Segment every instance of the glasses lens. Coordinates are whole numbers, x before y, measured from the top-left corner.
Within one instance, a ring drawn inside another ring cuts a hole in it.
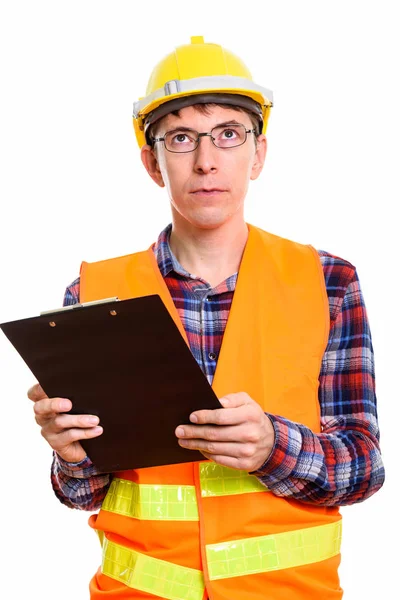
[[[175,130],[171,132],[167,132],[164,137],[165,137],[165,145],[167,149],[172,152],[191,152],[196,148],[197,144],[198,136],[198,132],[193,130],[187,129],[180,130]]]
[[[211,133],[213,138],[214,144],[218,147],[222,148],[226,148],[238,146],[243,144],[246,140],[246,131],[244,126],[240,124],[229,124],[231,125],[220,126],[213,129]]]

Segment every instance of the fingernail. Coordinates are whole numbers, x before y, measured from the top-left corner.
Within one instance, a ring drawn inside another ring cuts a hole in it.
[[[86,422],[91,425],[97,425],[99,421],[99,418],[96,416],[89,416],[85,418]]]
[[[63,399],[62,401],[61,399],[60,406],[61,410],[69,410],[70,408],[70,401],[67,399]]]
[[[182,437],[185,435],[185,432],[183,428],[182,427],[178,427],[176,431],[176,435]]]
[[[198,419],[196,415],[192,414],[190,416],[190,421],[194,423],[197,423],[198,421]]]

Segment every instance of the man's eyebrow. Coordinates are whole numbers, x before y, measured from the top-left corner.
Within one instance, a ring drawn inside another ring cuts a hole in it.
[[[164,135],[167,133],[173,133],[177,131],[196,131],[196,130],[190,127],[184,126],[178,126],[172,129],[168,129],[163,135]]]
[[[237,125],[242,125],[244,124],[234,119],[231,119],[231,120],[221,123],[215,125],[214,127],[221,127],[225,126],[239,124]]]

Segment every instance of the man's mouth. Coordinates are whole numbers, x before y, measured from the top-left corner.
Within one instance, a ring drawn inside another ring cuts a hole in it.
[[[194,190],[190,193],[194,194],[201,195],[210,195],[219,194],[224,192],[227,191],[219,188],[200,188],[195,190]]]

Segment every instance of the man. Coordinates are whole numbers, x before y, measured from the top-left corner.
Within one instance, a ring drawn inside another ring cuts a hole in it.
[[[171,203],[172,221],[148,252],[83,266],[80,278],[67,288],[65,304],[115,296],[122,298],[159,293],[221,402],[222,409],[197,411],[190,416],[191,425],[179,425],[175,432],[179,445],[202,451],[206,461],[99,475],[79,442],[102,434],[97,417],[67,414],[72,405],[69,399],[48,398],[38,384],[29,391],[43,435],[54,450],[52,478],[55,494],[68,506],[99,512],[88,520],[103,541],[103,564],[90,583],[91,598],[244,599],[340,599],[342,595],[337,573],[340,559],[341,519],[338,506],[363,501],[382,487],[384,475],[379,449],[372,346],[365,308],[355,268],[351,263],[322,251],[271,235],[244,222],[244,203],[249,183],[260,175],[266,155],[266,127],[272,103],[272,93],[253,83],[249,71],[235,55],[195,37],[190,45],[178,48],[158,64],[151,75],[146,97],[134,105],[134,124],[144,166],[157,185],[166,187]]]

